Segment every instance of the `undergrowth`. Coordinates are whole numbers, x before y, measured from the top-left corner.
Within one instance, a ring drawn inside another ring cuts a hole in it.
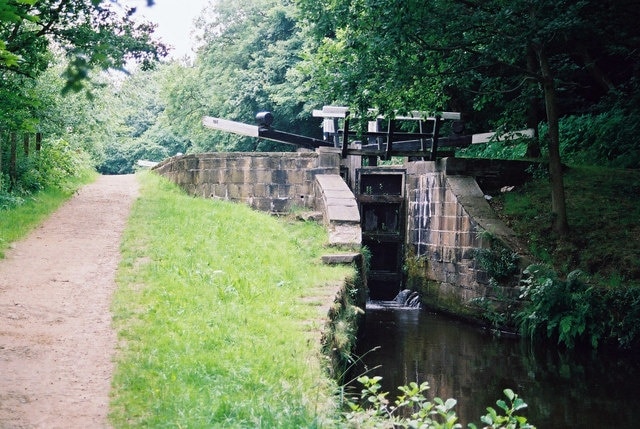
[[[540,265],[532,265],[525,270],[521,298],[526,301],[515,315],[520,332],[532,339],[543,338],[554,340],[559,344],[568,348],[573,348],[577,345],[587,345],[595,349],[602,345],[610,344],[622,348],[637,347],[640,342],[640,287],[635,286],[608,288],[595,286],[590,282],[590,278],[577,269],[564,278],[559,278],[556,272],[548,266]]]
[[[530,251],[537,259],[552,266],[562,277],[577,269],[592,277],[592,281],[602,286],[610,287],[640,285],[640,205],[637,200],[640,190],[640,171],[592,167],[569,167],[564,176],[568,219],[570,227],[569,236],[562,238],[554,235],[551,230],[550,205],[550,187],[546,178],[539,178],[512,192],[494,196],[491,203],[498,214],[517,234],[522,242],[527,243]]]
[[[496,211],[528,247],[530,252],[540,262],[526,269],[518,312],[506,319],[515,320],[520,332],[533,339],[548,338],[570,349],[582,343],[594,348],[609,344],[624,348],[638,347],[640,338],[640,293],[640,223],[640,205],[636,202],[640,191],[640,171],[582,166],[568,168],[565,172],[565,188],[570,234],[565,237],[555,236],[551,230],[549,186],[547,179],[539,178],[512,192],[496,196],[490,201]]]
[[[430,386],[426,382],[419,384],[412,382],[408,385],[398,387],[400,393],[394,401],[388,398],[389,392],[381,391],[380,376],[363,376],[358,378],[358,382],[363,386],[360,396],[347,401],[350,410],[344,413],[344,418],[347,425],[354,428],[388,429],[405,428],[438,429],[459,429],[463,427],[458,421],[458,417],[454,408],[457,403],[455,399],[451,398],[444,400],[438,396],[429,401],[425,395]],[[480,417],[483,429],[536,429],[521,413],[528,405],[510,389],[503,390],[507,400],[500,399],[496,402],[497,408],[487,406],[487,414]],[[471,429],[479,428],[475,424],[471,423],[467,426]]]

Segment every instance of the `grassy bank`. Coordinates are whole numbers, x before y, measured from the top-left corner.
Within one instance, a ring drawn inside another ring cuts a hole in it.
[[[91,182],[97,178],[97,173],[86,171],[76,177],[70,177],[62,187],[52,187],[45,189],[34,195],[30,195],[22,198],[12,196],[13,199],[19,198],[19,203],[13,202],[9,208],[0,208],[0,258],[4,258],[4,252],[12,242],[19,240],[26,235],[71,197],[75,191],[83,185]]]
[[[134,206],[123,244],[123,258],[118,277],[119,288],[114,298],[113,312],[121,340],[113,386],[112,423],[118,427],[315,427],[324,416],[333,414],[333,388],[324,371],[316,325],[308,322],[318,319],[320,302],[312,297],[323,285],[340,283],[354,271],[350,268],[325,266],[319,262],[327,232],[316,224],[274,218],[241,205],[189,197],[164,180],[150,173],[143,173],[141,195]]]
[[[640,171],[582,166],[567,168],[564,178],[568,220],[571,228],[569,236],[562,240],[552,233],[550,213],[550,187],[547,178],[537,179],[510,193],[503,194],[492,200],[492,204],[498,213],[514,230],[523,242],[527,243],[532,253],[541,261],[553,266],[562,276],[578,268],[586,273],[598,284],[610,287],[640,285],[640,204],[638,200],[640,193]]]
[[[529,298],[516,314],[506,315],[496,310],[488,311],[488,319],[505,320],[510,324],[516,324],[520,333],[533,339],[554,341],[569,348],[580,346],[637,349],[640,345],[640,206],[637,199],[640,192],[640,171],[595,167],[575,166],[566,168],[564,177],[567,211],[570,233],[564,237],[556,237],[551,230],[549,187],[546,179],[535,180],[516,190],[493,199],[492,204],[541,264],[531,266],[523,283],[522,296]]]

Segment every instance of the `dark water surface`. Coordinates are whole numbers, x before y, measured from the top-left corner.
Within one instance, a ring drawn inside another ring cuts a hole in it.
[[[460,321],[419,309],[386,308],[376,305],[367,306],[366,321],[356,354],[363,356],[367,369],[379,364],[383,366],[369,374],[383,376],[383,390],[392,392],[389,397],[394,400],[398,393],[396,387],[414,381],[419,382],[428,381],[431,387],[427,397],[455,398],[459,401],[455,408],[464,427],[469,421],[478,424],[487,406],[495,407],[495,400],[504,398],[503,389],[511,388],[530,405],[523,414],[540,429],[571,428],[640,428],[640,356],[627,353],[560,352],[551,347],[533,349],[526,340],[497,338],[488,332]],[[381,346],[379,350],[365,354],[376,346]],[[366,369],[359,368],[357,374]]]

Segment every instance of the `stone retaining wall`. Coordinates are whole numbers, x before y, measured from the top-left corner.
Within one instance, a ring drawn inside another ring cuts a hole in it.
[[[527,261],[526,252],[518,245],[513,232],[495,215],[478,184],[477,179],[469,174],[459,160],[454,160],[449,165],[446,158],[437,162],[412,162],[406,164],[407,210],[407,262],[410,272],[409,277],[412,282],[409,287],[420,290],[425,304],[439,309],[472,317],[479,312],[470,305],[471,299],[483,297],[487,298],[518,293],[511,282],[507,281],[499,286],[491,285],[488,273],[478,262],[475,253],[480,249],[489,249],[496,241],[517,252]]]
[[[339,155],[328,151],[313,152],[251,153],[211,153],[188,155],[170,158],[157,165],[153,170],[176,183],[192,195],[209,198],[215,198],[244,203],[258,210],[274,213],[286,212],[295,206],[310,208],[315,207],[315,196],[314,183],[316,174],[340,174],[340,160]]]

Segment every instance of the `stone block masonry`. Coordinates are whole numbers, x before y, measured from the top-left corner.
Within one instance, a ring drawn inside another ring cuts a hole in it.
[[[487,273],[476,261],[475,252],[479,249],[488,249],[493,238],[527,258],[525,252],[515,245],[515,235],[503,222],[498,219],[486,200],[477,179],[471,172],[488,170],[495,174],[493,168],[479,168],[470,162],[466,165],[465,161],[444,159],[437,162],[407,162],[406,192],[407,196],[407,246],[409,257],[421,261],[421,274],[424,278],[422,293],[424,304],[460,315],[474,317],[476,311],[468,305],[472,299],[489,296],[496,293]]]
[[[210,153],[187,155],[170,158],[157,165],[153,170],[176,183],[192,195],[208,198],[213,198],[248,204],[255,209],[272,213],[285,212],[296,206],[311,208],[315,208],[315,192],[314,183],[316,174],[340,174],[340,162],[339,155],[328,151],[319,152],[239,153]]]

